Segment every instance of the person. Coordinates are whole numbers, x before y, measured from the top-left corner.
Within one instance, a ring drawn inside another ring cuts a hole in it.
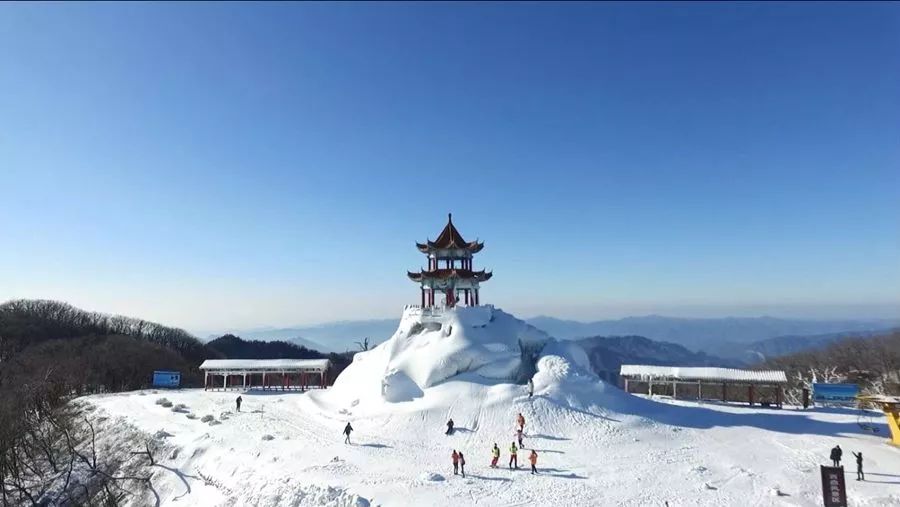
[[[514,463],[517,470],[518,468],[517,457],[517,453],[518,449],[516,446],[515,442],[512,442],[510,449],[510,453],[509,468],[512,469]]]
[[[464,479],[465,477],[465,460],[464,456],[462,452],[459,452],[458,456],[459,458],[459,462],[461,475]]]
[[[840,463],[842,456],[842,451],[839,445],[837,445],[831,450],[830,457],[833,463],[833,467],[841,467]]]
[[[454,430],[454,422],[451,417],[447,423],[447,429],[445,433],[445,435],[452,435]]]
[[[451,456],[453,467],[453,471],[454,475],[458,475],[459,459],[459,455],[455,449],[454,449]]]
[[[238,396],[236,400],[236,411],[239,412],[240,412],[240,408],[242,403],[242,397],[240,396]]]
[[[491,468],[497,468],[497,464],[500,456],[500,450],[497,444],[495,442],[493,447],[492,452]]]
[[[353,429],[350,423],[348,422],[343,431],[343,434],[345,434],[345,444],[350,444],[350,434],[353,430]]]
[[[529,454],[529,459],[531,466],[531,471],[532,475],[537,473],[536,469],[536,465],[538,456],[535,450],[534,451],[532,448],[530,456]]]
[[[524,431],[525,420],[523,415],[520,413],[518,413],[517,420],[516,418],[517,424],[522,431]]]
[[[517,437],[518,443],[519,448],[523,448],[523,432],[521,428],[519,428],[516,433]]]
[[[528,389],[529,397],[530,399],[533,395],[534,393],[534,384],[532,379],[529,379],[528,382]]]
[[[863,463],[863,459],[862,452],[856,453],[852,452],[856,459],[857,469],[857,481],[864,480]]]

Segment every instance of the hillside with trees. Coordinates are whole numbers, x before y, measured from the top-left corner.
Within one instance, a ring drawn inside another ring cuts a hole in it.
[[[805,351],[766,360],[758,365],[765,368],[778,369],[786,371],[789,383],[786,389],[786,400],[792,403],[799,403],[802,389],[809,388],[813,382],[846,382],[859,384],[862,393],[900,395],[900,331],[894,331],[880,336],[871,337],[866,335],[849,338],[843,338],[823,348]]]

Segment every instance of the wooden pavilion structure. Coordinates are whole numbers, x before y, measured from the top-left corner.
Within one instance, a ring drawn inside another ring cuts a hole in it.
[[[204,389],[227,389],[231,388],[248,389],[252,388],[289,390],[294,389],[305,390],[312,387],[327,388],[328,376],[331,365],[329,359],[213,359],[204,361],[200,367],[204,374]]]
[[[621,365],[620,377],[624,382],[625,392],[640,392],[643,385],[647,386],[646,393],[650,395],[669,395],[674,398],[747,402],[752,406],[756,403],[781,408],[783,403],[783,390],[787,380],[785,372],[776,370],[749,370],[709,367],[682,367],[647,365]]]
[[[406,273],[409,279],[420,284],[422,308],[431,308],[435,306],[435,291],[444,292],[444,305],[452,308],[461,302],[468,306],[476,306],[480,304],[480,284],[490,279],[493,273],[483,270],[475,271],[473,265],[473,256],[484,248],[484,243],[477,241],[466,241],[461,235],[452,222],[452,214],[448,214],[448,222],[435,241],[428,240],[424,243],[416,243],[417,249],[426,255],[428,260],[428,268]]]

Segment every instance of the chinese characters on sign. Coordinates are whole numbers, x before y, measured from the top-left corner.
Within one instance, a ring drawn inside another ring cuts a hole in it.
[[[843,467],[833,467],[821,466],[821,472],[823,491],[824,507],[847,507],[846,492]]]

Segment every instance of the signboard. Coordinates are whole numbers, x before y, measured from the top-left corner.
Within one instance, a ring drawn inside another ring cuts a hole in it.
[[[843,467],[836,467],[820,466],[821,472],[823,491],[824,507],[847,507],[846,491]]]
[[[841,384],[813,383],[813,401],[818,403],[839,404],[855,404],[859,389],[856,384]]]
[[[153,387],[179,387],[180,383],[180,372],[172,371],[155,371],[153,374]]]

